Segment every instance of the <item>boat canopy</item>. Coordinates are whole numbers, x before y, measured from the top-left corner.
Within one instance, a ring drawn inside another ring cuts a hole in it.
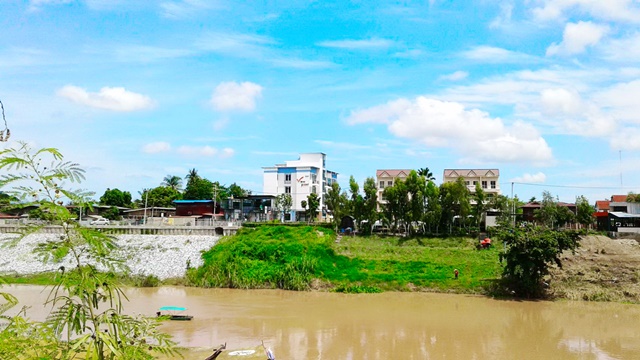
[[[164,306],[159,309],[161,311],[184,311],[187,309],[183,307],[171,306]]]

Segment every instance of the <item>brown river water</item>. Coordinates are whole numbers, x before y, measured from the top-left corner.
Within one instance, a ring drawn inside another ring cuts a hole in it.
[[[249,357],[228,355],[235,349],[257,348],[262,341],[272,349],[278,360],[289,359],[304,360],[309,359],[352,360],[398,359],[640,359],[640,306],[610,303],[519,301],[497,300],[475,296],[422,293],[342,294],[318,292],[294,292],[275,290],[246,290],[161,287],[126,289],[130,302],[124,306],[127,313],[153,316],[159,307],[169,305],[187,307],[186,313],[194,316],[193,321],[168,321],[162,326],[181,346],[199,348],[185,353],[185,359],[204,359],[217,344],[226,342],[229,351],[217,359],[245,359]],[[2,290],[18,297],[22,305],[31,305],[27,315],[34,320],[43,320],[49,310],[41,306],[48,292],[39,286],[5,286]]]

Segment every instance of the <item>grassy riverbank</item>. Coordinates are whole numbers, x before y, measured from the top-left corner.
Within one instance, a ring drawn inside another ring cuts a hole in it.
[[[445,291],[465,293],[484,293],[492,280],[498,278],[501,270],[496,249],[477,251],[475,247],[475,240],[468,238],[426,239],[403,239],[391,237],[343,237],[337,243],[335,234],[326,228],[274,226],[244,229],[235,236],[226,238],[203,255],[205,263],[200,268],[188,270],[187,276],[190,284],[206,287],[256,288],[279,288],[295,290],[303,290],[313,288],[352,292],[370,292],[390,290],[401,291]],[[454,278],[454,268],[459,270],[459,279]]]

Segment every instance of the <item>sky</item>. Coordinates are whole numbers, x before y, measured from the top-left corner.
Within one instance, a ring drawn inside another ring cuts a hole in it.
[[[640,0],[523,0],[338,1],[74,0],[0,0],[0,96],[13,140],[0,146],[14,146],[19,139],[37,147],[54,147],[86,170],[86,181],[80,186],[101,196],[108,187],[128,191],[137,199],[142,189],[158,186],[166,175],[184,176],[194,167],[202,177],[228,185],[234,182],[258,195],[262,193],[262,168],[297,159],[300,152],[324,152],[328,169],[338,172],[340,186],[347,188],[350,175],[361,183],[380,169],[430,169],[440,183],[444,168],[498,168],[502,194],[527,200],[547,190],[561,201],[573,202],[581,194],[593,202],[614,195],[640,191]]]

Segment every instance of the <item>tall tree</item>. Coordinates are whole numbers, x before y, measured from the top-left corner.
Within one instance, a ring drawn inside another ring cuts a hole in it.
[[[420,222],[422,222],[424,217],[425,209],[426,180],[424,176],[419,175],[416,171],[412,170],[405,180],[406,188],[407,188],[408,208],[404,221],[407,225],[407,228],[410,234],[415,226],[421,226]]]
[[[365,234],[370,234],[374,223],[378,220],[378,216],[377,207],[378,203],[377,194],[378,189],[377,188],[375,178],[369,177],[365,179],[363,186],[364,195],[362,205],[362,216],[365,221],[363,228],[361,231]]]
[[[424,168],[420,168],[417,172],[417,173],[419,176],[423,176],[426,180],[427,181],[434,181],[435,179],[435,178],[433,174],[429,169],[430,168],[426,167]]]
[[[234,198],[238,198],[245,197],[251,193],[249,190],[246,190],[241,187],[234,182],[233,184],[232,184],[227,188],[228,196],[233,196]]]
[[[188,181],[199,178],[200,177],[198,174],[197,170],[195,168],[191,168],[185,177]]]
[[[145,203],[149,207],[174,207],[175,205],[173,201],[182,199],[182,194],[177,190],[173,188],[166,186],[159,186],[152,189],[144,189],[141,194],[141,198],[138,202],[140,207],[145,207]]]
[[[455,182],[447,182],[440,185],[440,202],[442,210],[441,226],[448,228],[450,233],[452,232],[454,222],[457,227],[462,227],[466,224],[467,218],[470,212],[470,193],[463,178],[459,177]]]
[[[350,176],[349,185],[349,191],[350,195],[349,202],[349,211],[350,215],[354,217],[356,223],[356,227],[359,227],[362,220],[363,220],[364,204],[364,199],[360,193],[359,186],[357,182],[353,176]]]
[[[588,199],[582,195],[576,198],[576,205],[577,213],[576,218],[577,222],[589,228],[593,224],[595,220],[594,216],[595,208],[594,206],[590,205]]]
[[[442,217],[442,207],[439,201],[440,191],[439,187],[432,181],[429,181],[426,185],[426,202],[425,221],[428,227],[428,231],[432,232],[434,229],[436,233],[439,233],[440,220]]]
[[[281,213],[281,221],[284,221],[285,218],[285,214],[289,212],[291,210],[292,204],[292,198],[290,194],[280,194],[276,197],[275,206],[276,210]]]
[[[482,188],[479,182],[476,184],[475,191],[472,197],[475,203],[473,210],[473,216],[474,224],[479,231],[481,226],[481,222],[485,212],[487,204],[486,194]]]
[[[166,175],[161,184],[163,186],[169,187],[175,190],[181,191],[182,189],[182,178],[178,176],[172,175]]]
[[[207,179],[198,177],[191,177],[188,181],[183,197],[186,200],[212,200],[214,197],[214,183]],[[217,195],[218,199],[221,192],[221,187],[218,187]]]
[[[131,194],[127,191],[122,191],[116,188],[114,189],[110,189],[108,188],[105,192],[100,198],[100,204],[103,205],[123,207],[130,207],[132,204],[132,198]]]
[[[396,179],[393,185],[385,188],[383,192],[383,196],[386,201],[384,208],[384,215],[390,222],[394,231],[398,230],[401,224],[406,227],[409,224],[403,223],[407,217],[409,200],[408,195],[407,187],[403,179]]]
[[[308,213],[309,221],[315,221],[317,217],[318,213],[318,210],[320,206],[320,199],[318,195],[316,193],[312,192],[313,193],[309,194],[307,198],[308,202]]]
[[[543,191],[543,198],[541,202],[541,207],[534,212],[534,218],[540,223],[550,228],[555,228],[558,224],[557,225],[558,208],[557,203],[551,193],[547,191]]]
[[[341,192],[341,188],[337,182],[333,182],[327,192],[325,199],[325,203],[329,211],[332,216],[332,220],[335,230],[337,231],[343,215],[347,214],[347,204],[348,200],[347,197],[346,192]]]

